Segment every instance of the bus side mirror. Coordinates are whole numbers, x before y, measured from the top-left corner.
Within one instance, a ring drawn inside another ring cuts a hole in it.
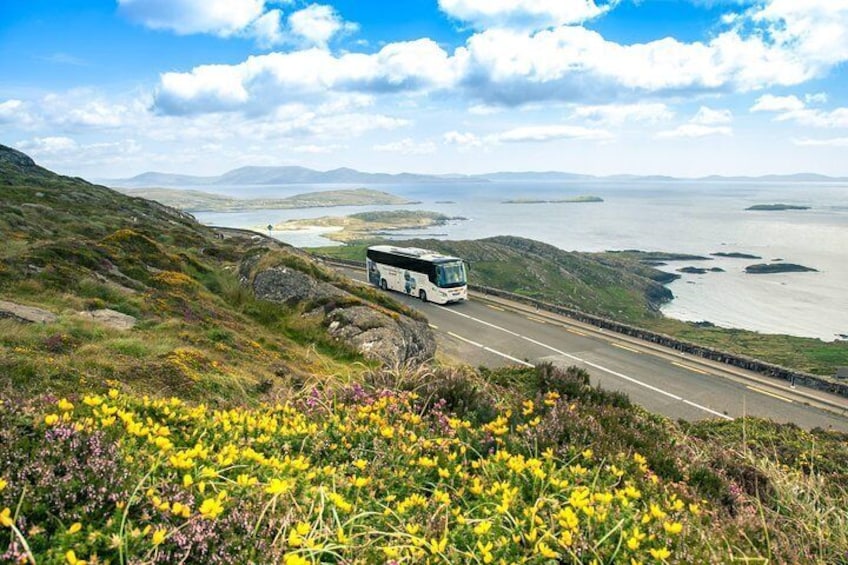
[[[464,262],[466,270],[466,271],[470,272],[471,270],[471,263],[466,261],[467,262]]]

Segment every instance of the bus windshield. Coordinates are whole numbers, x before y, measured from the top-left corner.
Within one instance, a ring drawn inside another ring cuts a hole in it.
[[[463,286],[466,284],[466,272],[464,264],[460,261],[457,261],[448,263],[438,264],[436,268],[437,280],[437,286],[444,288],[449,288]]]

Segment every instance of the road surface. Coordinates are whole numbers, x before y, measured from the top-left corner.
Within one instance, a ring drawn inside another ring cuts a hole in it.
[[[577,322],[568,318],[502,299],[471,293],[469,301],[445,306],[422,302],[415,298],[391,291],[392,297],[424,313],[436,333],[440,353],[474,366],[535,365],[546,361],[564,367],[574,365],[588,370],[593,384],[628,394],[631,400],[649,410],[674,419],[697,420],[707,418],[731,419],[747,415],[769,418],[779,422],[792,422],[806,429],[817,427],[848,432],[848,399],[802,387],[791,388],[788,383],[690,355]],[[364,280],[364,273],[352,269],[339,269],[355,280]]]

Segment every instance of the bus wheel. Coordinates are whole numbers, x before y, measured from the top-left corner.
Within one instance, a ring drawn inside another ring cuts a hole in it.
[[[385,279],[381,279],[380,284],[380,288],[385,291],[386,289],[387,291],[387,283]]]
[[[423,290],[422,289],[419,293],[419,297],[422,302],[427,302],[427,295],[425,291]]]

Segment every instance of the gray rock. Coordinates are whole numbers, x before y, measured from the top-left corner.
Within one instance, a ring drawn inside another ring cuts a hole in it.
[[[78,312],[79,316],[96,322],[102,325],[118,330],[124,331],[132,329],[136,325],[137,321],[135,317],[110,309],[102,309],[90,311]]]
[[[53,323],[58,320],[58,316],[49,311],[34,307],[22,305],[11,302],[0,300],[0,318],[7,318],[26,323]]]
[[[292,305],[307,302],[321,305],[306,315],[321,317],[331,336],[349,345],[367,357],[379,360],[390,366],[417,365],[432,359],[436,349],[436,341],[428,324],[396,313],[391,313],[365,303],[353,295],[328,283],[317,280],[303,272],[289,267],[280,266],[261,271],[252,276],[252,288],[256,297],[262,300]],[[251,273],[257,261],[248,259],[241,265],[240,276],[245,283],[251,280]]]
[[[436,350],[436,342],[431,330],[426,323],[403,316],[394,317],[367,306],[362,305],[336,309],[330,312],[326,319],[330,334],[352,345],[365,356],[379,360],[390,366],[417,365],[432,359]]]
[[[255,296],[260,299],[275,302],[290,304],[311,300],[347,296],[347,293],[327,283],[317,281],[304,273],[288,267],[276,267],[256,274],[253,280],[253,288]]]

